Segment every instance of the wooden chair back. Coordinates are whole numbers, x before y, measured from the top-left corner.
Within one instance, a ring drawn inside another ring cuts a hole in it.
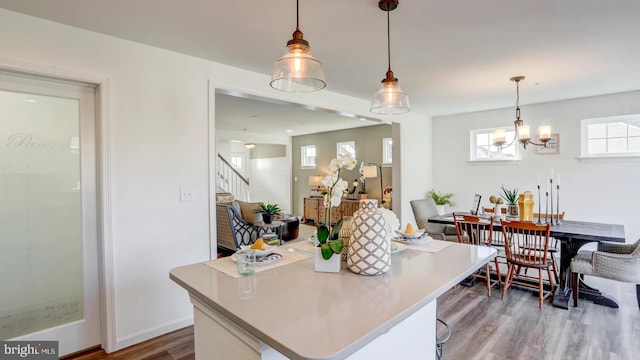
[[[537,213],[533,213],[533,215],[534,221],[538,219],[538,218],[543,219],[551,218],[551,214]],[[559,216],[560,220],[564,220],[565,212],[562,212]],[[558,214],[553,214],[553,220],[557,220],[558,218]]]
[[[540,225],[531,222],[509,221],[505,221],[501,220],[502,231],[505,242],[505,250],[507,261],[519,265],[530,267],[537,267],[539,268],[546,267],[548,263],[548,253],[550,236],[550,224]]]
[[[472,215],[461,215],[453,213],[453,217],[459,242],[473,245],[488,246],[492,246],[493,234],[493,225],[491,217]]]

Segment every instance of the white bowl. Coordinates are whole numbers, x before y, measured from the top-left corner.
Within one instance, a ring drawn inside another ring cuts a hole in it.
[[[264,244],[264,250],[251,249],[251,245],[242,245],[241,248],[243,250],[253,250],[255,253],[256,257],[263,257],[269,255],[273,253],[276,247],[277,246],[267,245],[269,244]]]
[[[418,229],[411,233],[406,233],[403,231],[397,230],[396,232],[404,238],[411,239],[419,238],[420,237],[424,234],[425,230],[426,229]]]

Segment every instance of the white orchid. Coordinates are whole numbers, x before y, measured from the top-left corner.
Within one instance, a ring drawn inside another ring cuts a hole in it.
[[[324,197],[324,202],[325,208],[336,207],[340,205],[342,197],[348,192],[349,183],[348,182],[340,178],[340,172],[342,169],[353,170],[357,164],[357,160],[355,160],[351,154],[345,153],[339,155],[337,159],[332,159],[329,166],[330,173],[322,179],[322,184],[326,187],[327,191]]]

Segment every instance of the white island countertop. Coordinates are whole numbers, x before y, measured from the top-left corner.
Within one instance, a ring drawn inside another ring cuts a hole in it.
[[[389,273],[377,276],[364,276],[351,273],[344,263],[341,273],[322,273],[314,271],[313,258],[240,278],[233,278],[202,263],[175,268],[170,273],[170,278],[188,291],[193,298],[216,311],[259,340],[289,358],[298,359],[344,359],[360,349],[421,309],[497,255],[495,249],[454,243],[436,253],[408,250],[392,255],[392,268]],[[284,246],[281,251],[295,251]]]

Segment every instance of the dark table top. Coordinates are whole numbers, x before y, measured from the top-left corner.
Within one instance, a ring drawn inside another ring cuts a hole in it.
[[[568,220],[564,220],[558,225],[552,225],[550,228],[550,236],[559,239],[574,239],[599,242],[602,241],[621,242],[625,242],[624,226],[620,224],[610,224],[589,222]],[[445,224],[454,224],[452,213],[439,216],[429,218],[429,222]],[[496,227],[500,228],[500,223],[496,222]]]

